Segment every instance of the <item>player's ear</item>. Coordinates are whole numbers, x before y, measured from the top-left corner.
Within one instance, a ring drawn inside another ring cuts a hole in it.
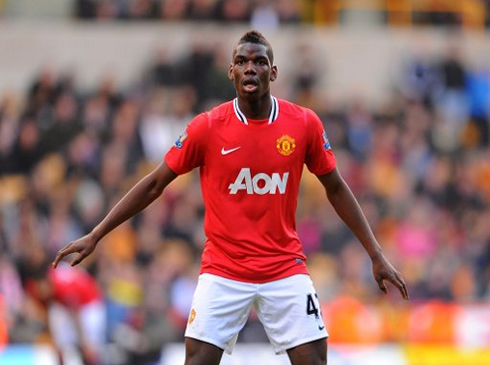
[[[230,64],[228,72],[228,78],[232,81],[234,81],[233,69],[233,65],[231,64]]]
[[[276,80],[277,79],[278,71],[277,66],[272,66],[271,68],[270,81],[272,82]]]

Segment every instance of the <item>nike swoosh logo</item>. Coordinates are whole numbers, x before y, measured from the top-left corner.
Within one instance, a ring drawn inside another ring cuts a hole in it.
[[[320,331],[324,329],[325,327],[326,326],[322,326],[318,325],[318,328]]]
[[[225,149],[224,147],[222,148],[221,153],[222,155],[226,155],[236,151],[242,147],[240,146],[238,147],[226,150]]]

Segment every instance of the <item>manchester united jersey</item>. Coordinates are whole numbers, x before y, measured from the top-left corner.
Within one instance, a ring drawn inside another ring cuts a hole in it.
[[[102,293],[95,279],[85,271],[77,267],[72,267],[68,265],[60,265],[56,270],[50,269],[48,274],[53,285],[53,291],[55,299],[64,305],[73,309],[77,309],[89,303],[96,301],[101,301],[103,297]]]
[[[271,114],[267,120],[249,120],[239,109],[237,99],[222,104],[208,112],[203,113],[194,118],[172,148],[166,154],[165,161],[176,174],[183,174],[199,166],[202,192],[206,209],[205,213],[204,228],[207,239],[202,256],[201,272],[214,274],[235,280],[258,283],[268,282],[296,274],[307,274],[303,250],[295,228],[295,219],[299,186],[304,164],[313,174],[322,175],[334,170],[336,162],[321,122],[315,113],[308,109],[273,97]]]

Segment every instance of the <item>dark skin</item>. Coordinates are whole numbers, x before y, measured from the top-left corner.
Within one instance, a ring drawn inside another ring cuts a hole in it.
[[[237,94],[240,109],[248,119],[263,119],[268,118],[272,107],[270,88],[270,82],[274,82],[277,77],[277,67],[272,65],[267,54],[267,47],[259,44],[246,43],[237,46],[234,51],[232,57],[232,62],[229,67],[228,76],[233,83]]]
[[[243,43],[235,47],[228,74],[236,90],[240,110],[250,119],[267,119],[272,107],[270,85],[277,77],[277,67],[272,65],[265,45],[250,43]],[[407,288],[401,275],[386,259],[357,201],[337,169],[333,171],[318,178],[324,187],[327,197],[339,216],[359,239],[372,261],[373,275],[380,289],[386,294],[387,291],[386,281],[396,287],[404,299],[409,299]],[[67,255],[76,254],[70,263],[75,266],[92,253],[101,239],[120,224],[144,209],[161,195],[164,190],[177,176],[163,161],[157,168],[137,183],[89,234],[69,244],[59,251],[53,263],[54,268]],[[185,365],[218,365],[223,354],[223,350],[211,344],[190,338],[185,339],[186,356]],[[327,343],[325,338],[298,346],[287,351],[292,365],[326,365]]]

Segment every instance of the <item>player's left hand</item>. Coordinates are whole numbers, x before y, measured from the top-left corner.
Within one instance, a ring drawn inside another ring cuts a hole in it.
[[[410,299],[408,291],[404,280],[400,272],[396,270],[388,260],[382,254],[372,260],[372,265],[373,275],[381,291],[382,291],[386,294],[388,291],[385,280],[391,283],[398,289],[402,296],[406,300]]]

